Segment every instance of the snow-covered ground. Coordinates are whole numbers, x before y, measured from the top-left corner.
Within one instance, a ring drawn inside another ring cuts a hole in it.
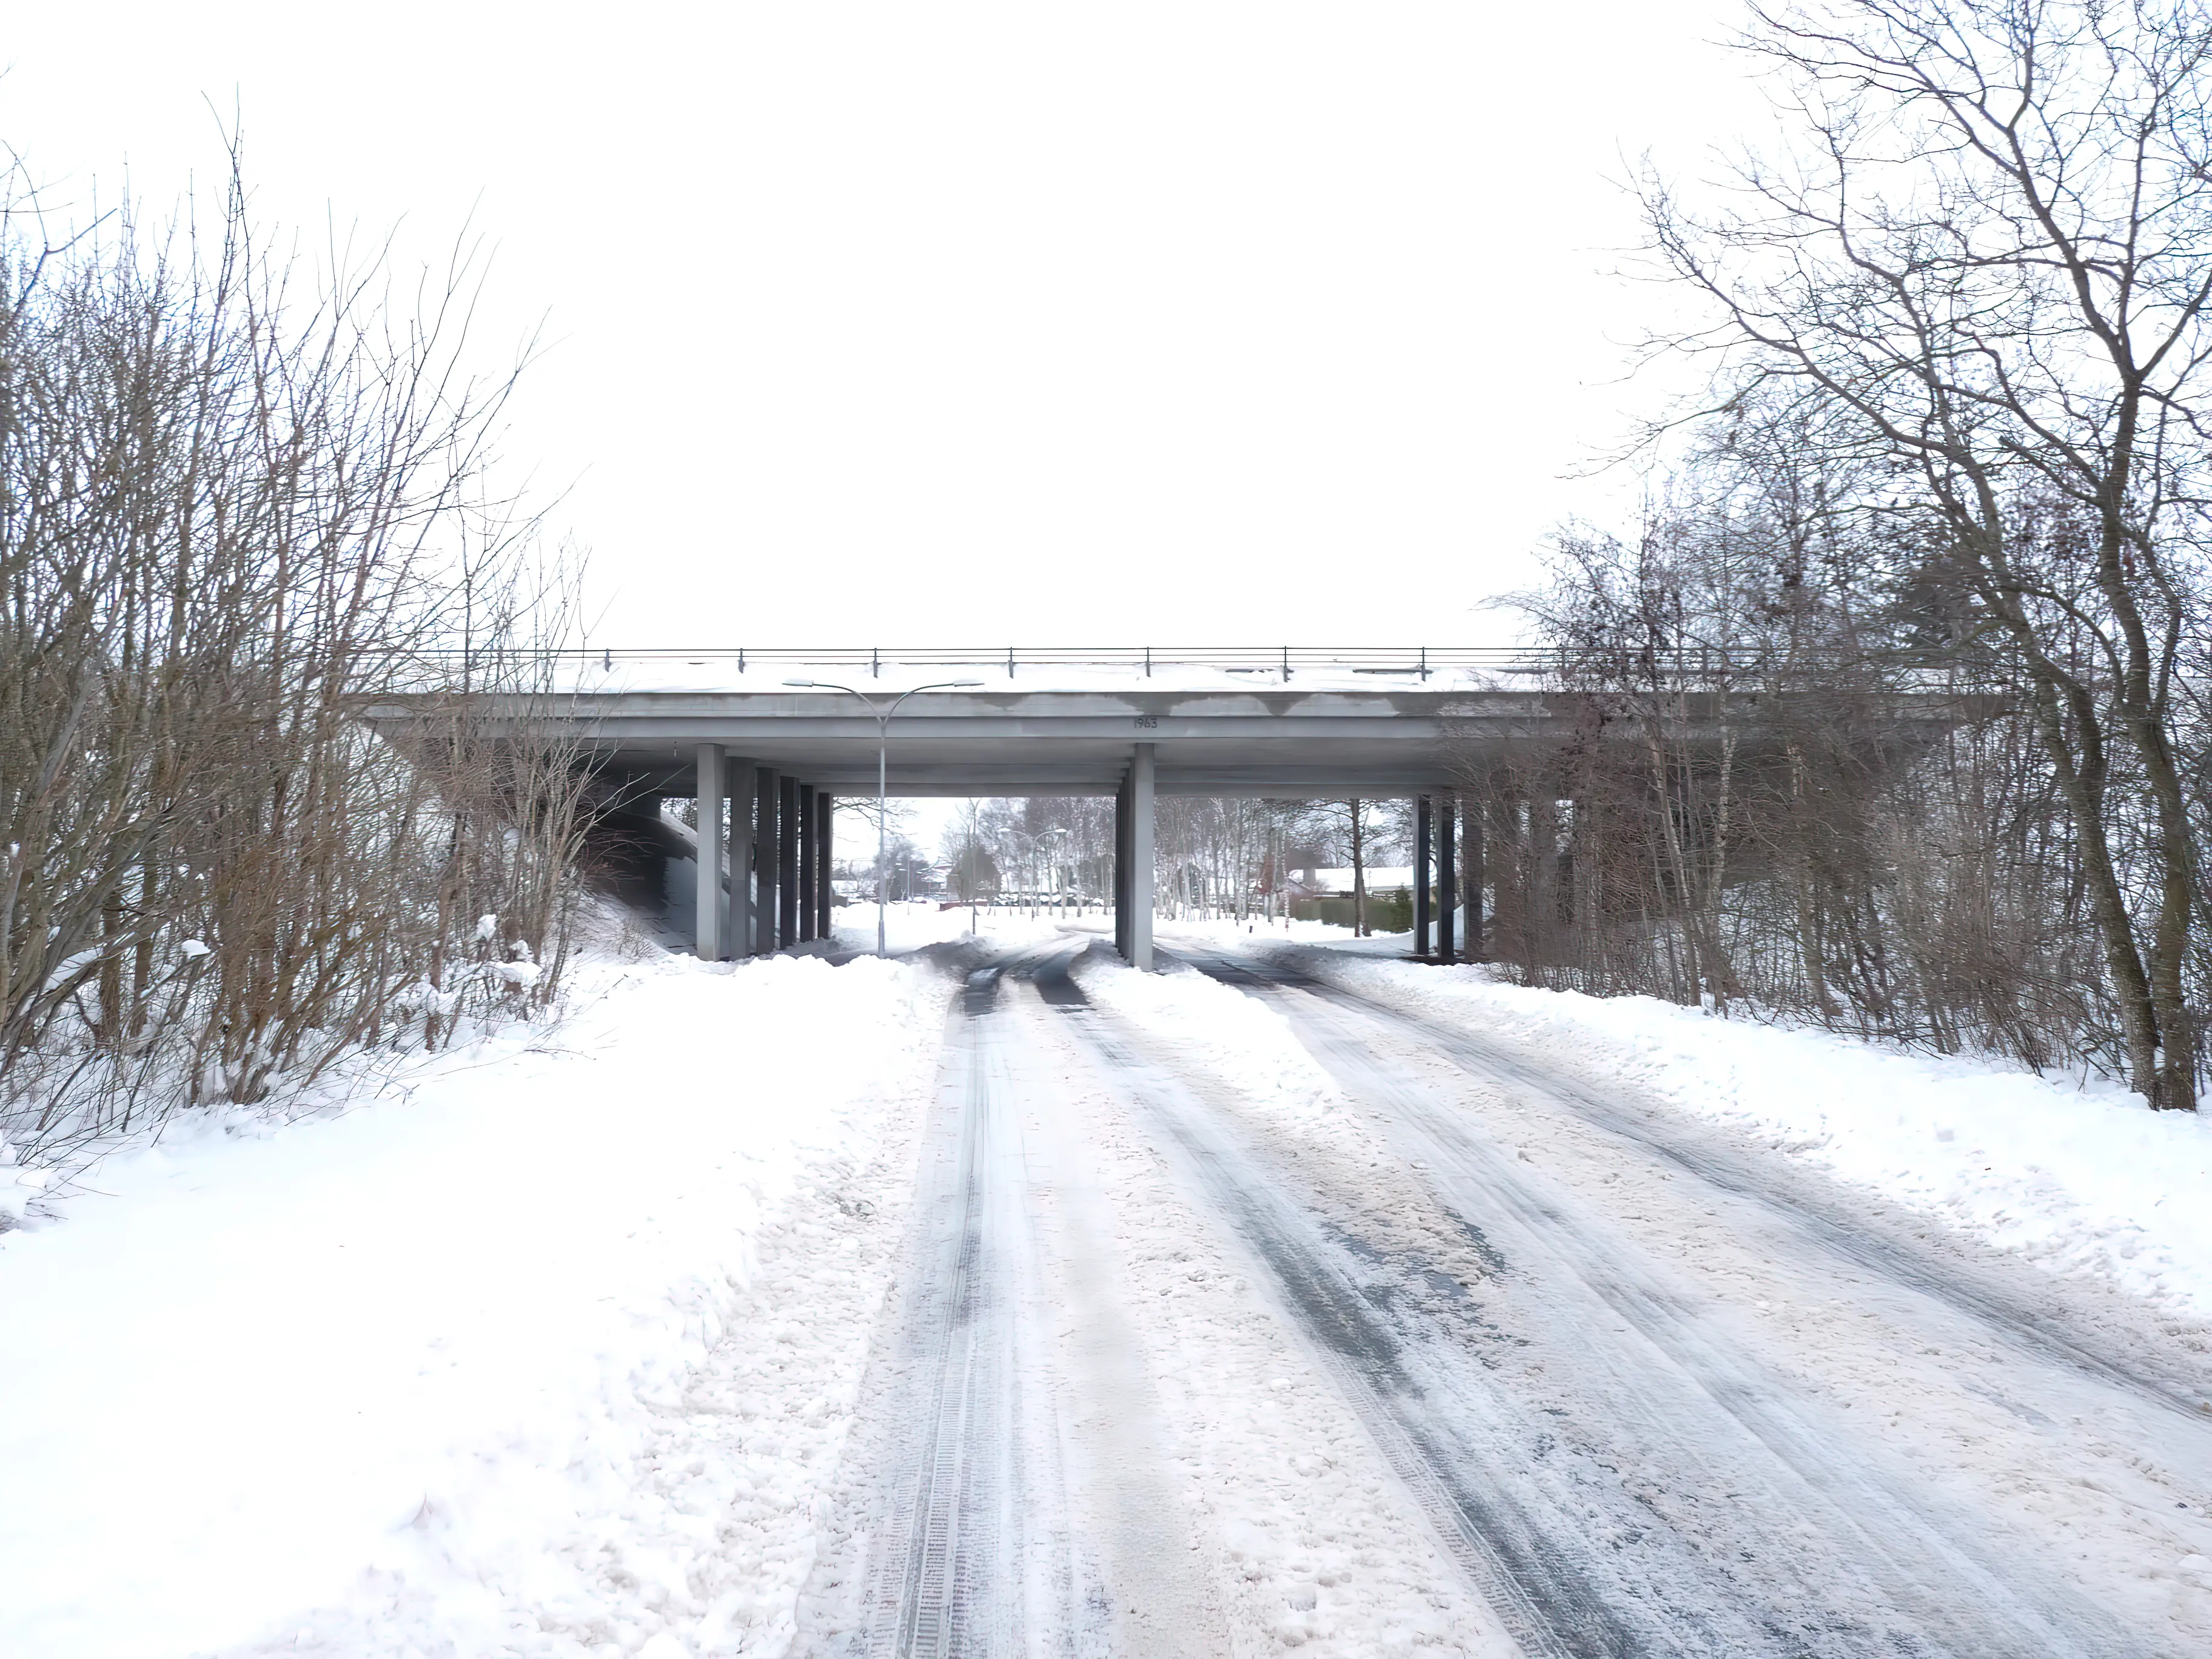
[[[1480,1032],[1486,1041],[1595,1089],[1619,1091],[1750,1133],[1779,1152],[2062,1272],[2094,1274],[2195,1318],[2212,1317],[2212,1121],[2197,1114],[2156,1113],[2118,1085],[2044,1077],[1979,1059],[1903,1052],[1826,1032],[1723,1019],[1649,998],[1604,999],[1500,984],[1482,967],[1435,968],[1368,953],[1403,941],[1365,941],[1362,949],[1301,951],[1299,965],[1341,987]]]
[[[1647,1097],[1597,1028],[1553,1029],[1541,1049],[1497,1041],[1499,1022],[1539,994],[1516,992],[1407,1018],[1376,988],[1439,973],[1314,949],[1250,952],[1183,933],[1169,941],[1203,969],[1146,977],[1094,957],[1079,975],[1093,1004],[1132,1029],[1177,1085],[1191,1168],[1250,1241],[1290,1319],[1339,1362],[1344,1389],[1409,1487],[1443,1490],[1499,1552],[1462,1558],[1530,1651],[2202,1653],[2212,1644],[2212,1378],[2203,1321],[2169,1321],[2107,1284],[2051,1280],[1958,1231],[1919,1225],[1887,1194],[1850,1191],[1742,1125]],[[1364,979],[1366,1000],[1331,988]]]
[[[942,905],[930,901],[892,904],[887,910],[884,932],[888,947],[894,954],[974,937],[1003,946],[1057,939],[1070,933],[1089,933],[1110,941],[1115,929],[1112,914],[1095,906],[1083,911],[1041,908],[1034,917],[1023,907]],[[1255,917],[1248,925],[1228,921],[1184,924],[1164,920],[1157,926],[1189,936],[1247,944],[1266,941],[1351,945],[1355,939],[1351,929],[1328,923],[1285,919],[1271,922]],[[834,912],[834,931],[840,947],[872,951],[876,942],[877,911],[872,903],[855,903]]]
[[[244,1649],[354,1654],[703,1654],[788,1636],[794,1595],[812,1561],[819,1486],[836,1463],[909,1170],[901,1162],[933,1072],[946,983],[921,968],[782,958],[733,969],[660,956],[580,971],[568,1021],[549,1030],[519,1027],[422,1063],[338,1115],[272,1126],[245,1114],[173,1128],[158,1146],[111,1158],[45,1224],[0,1236],[0,1651],[41,1659],[146,1659]]]
[[[896,955],[931,945],[975,938],[1001,946],[1059,937],[1064,927],[1111,929],[1111,918],[1095,910],[1086,916],[1042,913],[1033,920],[1025,910],[978,906],[972,914],[967,907],[942,908],[933,901],[891,904],[886,912],[884,932],[888,949]],[[857,903],[837,909],[833,915],[835,939],[841,948],[872,951],[877,943],[877,908],[872,903]]]
[[[2201,1343],[2212,1299],[2212,1136],[2119,1095],[1643,1002],[1561,996],[1391,959],[1403,941],[1352,941],[1343,929],[1161,924],[1162,945],[1206,968],[1140,976],[1092,950],[1111,920],[980,911],[968,994],[928,961],[588,962],[558,1025],[507,1028],[286,1123],[244,1111],[182,1123],[0,1235],[0,1656],[183,1659],[185,1655],[678,1659],[842,1651],[925,1604],[900,1588],[908,1563],[955,1587],[949,1630],[1049,1632],[1072,1652],[1268,1655],[1616,1650],[2017,1653],[2102,1650],[2082,1635],[2117,1620],[2128,1651],[2193,1653],[2212,1637],[2212,1391]],[[967,939],[969,913],[916,904],[890,914],[895,953]],[[840,911],[839,945],[872,947],[873,911]],[[1981,1249],[1988,1242],[2063,1271],[2052,1279]]]

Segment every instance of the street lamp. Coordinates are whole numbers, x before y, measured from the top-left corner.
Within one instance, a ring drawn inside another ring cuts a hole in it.
[[[1049,826],[1039,832],[1038,840],[1041,843],[1049,843],[1052,850],[1048,853],[1048,864],[1045,873],[1048,884],[1060,889],[1062,902],[1060,908],[1063,920],[1065,915],[1065,884],[1060,876],[1060,868],[1056,855],[1059,847],[1058,838],[1064,838],[1069,833],[1066,826]]]
[[[851,695],[860,700],[878,722],[879,733],[878,896],[878,957],[886,957],[887,857],[887,757],[888,729],[891,717],[907,698],[921,691],[939,689],[966,689],[981,686],[985,682],[975,679],[936,683],[910,689],[880,708],[873,699],[854,688],[841,684],[795,678],[784,680],[784,685],[797,689],[830,690]]]

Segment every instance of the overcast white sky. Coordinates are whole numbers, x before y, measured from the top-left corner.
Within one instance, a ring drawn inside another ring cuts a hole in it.
[[[1661,389],[1619,379],[1624,343],[1664,297],[1608,275],[1635,233],[1620,155],[1650,149],[1681,172],[1764,118],[1743,63],[1714,45],[1739,15],[1729,0],[1524,7],[1411,3],[740,3],[700,7],[125,4],[14,9],[0,30],[0,136],[80,201],[124,181],[157,201],[221,171],[214,104],[241,106],[262,216],[318,232],[328,215],[378,233],[399,222],[403,260],[434,254],[472,216],[496,257],[478,341],[492,367],[542,318],[550,349],[526,378],[506,452],[546,490],[570,489],[554,518],[592,548],[599,643],[1486,643],[1513,629],[1480,601],[1528,580],[1528,550],[1562,514],[1618,512],[1622,486],[1563,478]]]

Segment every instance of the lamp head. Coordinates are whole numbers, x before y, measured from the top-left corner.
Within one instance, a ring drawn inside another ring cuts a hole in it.
[[[817,683],[810,679],[794,678],[787,678],[782,683],[785,686],[800,689],[815,689]]]
[[[981,686],[985,683],[978,679],[963,679],[952,682],[946,683],[948,689],[974,688]]]

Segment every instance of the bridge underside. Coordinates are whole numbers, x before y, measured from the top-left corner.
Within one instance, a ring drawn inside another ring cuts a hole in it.
[[[1468,721],[1522,729],[1545,719],[1540,694],[1352,690],[1129,690],[1077,691],[929,690],[913,696],[882,723],[851,693],[811,690],[601,692],[580,696],[564,722],[617,810],[654,810],[664,795],[701,801],[700,952],[711,957],[780,948],[828,932],[828,811],[835,797],[873,796],[879,781],[890,796],[1091,795],[1117,798],[1115,903],[1118,945],[1133,963],[1151,965],[1152,802],[1160,795],[1294,799],[1358,796],[1427,797],[1447,787],[1453,741]]]
[[[1435,868],[1435,915],[1425,872],[1415,878],[1416,948],[1454,957],[1454,890],[1481,891],[1481,813],[1458,809],[1453,775],[1472,758],[1558,729],[1577,700],[1462,672],[1415,689],[1341,675],[1334,684],[1167,684],[1135,675],[1079,690],[923,686],[908,694],[864,678],[851,690],[814,684],[754,685],[741,660],[738,674],[708,687],[641,687],[605,678],[551,699],[482,697],[478,708],[495,728],[507,720],[515,742],[562,741],[590,769],[606,811],[658,816],[664,796],[699,802],[698,951],[710,959],[781,949],[829,933],[830,802],[875,794],[880,753],[890,796],[1103,795],[1117,798],[1115,907],[1118,943],[1133,963],[1151,965],[1153,803],[1159,795],[1295,799],[1414,798],[1419,872]],[[411,712],[397,707],[371,718],[399,726]]]
[[[1123,785],[1139,744],[1152,750],[1158,793],[1291,797],[1358,793],[1407,793],[1440,784],[1447,771],[1447,722],[1532,727],[1544,719],[1540,694],[1493,693],[1473,701],[1443,693],[925,693],[909,699],[888,724],[887,788],[900,796],[1113,794]],[[603,771],[656,781],[668,794],[694,793],[697,744],[708,742],[840,794],[876,791],[879,727],[853,697],[836,694],[627,693],[597,700],[580,724]],[[1484,704],[1455,716],[1452,702]]]
[[[1357,796],[1402,797],[1441,787],[1438,771],[1352,763],[1329,766],[1293,764],[1176,765],[1156,754],[1156,795],[1297,799]],[[943,798],[1115,795],[1127,779],[1136,745],[1128,744],[1117,757],[1054,764],[956,762],[930,765],[901,758],[895,747],[886,769],[885,793],[895,798]],[[667,796],[690,798],[697,794],[697,763],[647,750],[619,749],[594,754],[604,776],[632,779]],[[747,751],[747,757],[775,770],[805,777],[815,787],[841,797],[874,796],[878,786],[873,755],[862,766],[839,767],[790,756]]]

